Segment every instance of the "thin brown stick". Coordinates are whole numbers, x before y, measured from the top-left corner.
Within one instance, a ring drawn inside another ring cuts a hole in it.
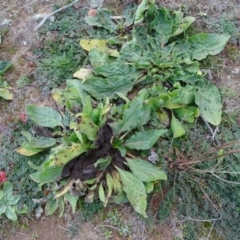
[[[211,150],[203,154],[203,156],[205,156],[214,152],[218,150],[220,150],[228,147],[237,143],[240,143],[240,139],[238,140],[224,144],[220,146],[218,146]]]
[[[207,158],[203,160],[190,161],[190,162],[183,163],[179,164],[182,166],[189,165],[193,165],[199,163],[208,161],[223,157],[231,154],[238,153],[240,152],[240,149],[236,150],[235,150],[228,152],[227,153],[216,156],[215,156],[208,158]]]
[[[69,7],[70,7],[79,1],[80,0],[75,0],[75,1],[67,5],[63,6],[63,7],[58,9],[55,11],[44,17],[40,23],[34,28],[34,31],[36,31],[43,26],[43,25],[46,21],[48,19],[55,14]]]

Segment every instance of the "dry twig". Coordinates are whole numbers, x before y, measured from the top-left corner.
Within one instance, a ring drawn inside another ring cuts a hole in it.
[[[34,29],[34,31],[36,31],[43,26],[43,25],[46,21],[48,19],[54,15],[55,14],[69,7],[70,7],[78,2],[80,0],[75,0],[75,1],[71,3],[60,8],[53,12],[48,15],[45,16],[42,20]]]

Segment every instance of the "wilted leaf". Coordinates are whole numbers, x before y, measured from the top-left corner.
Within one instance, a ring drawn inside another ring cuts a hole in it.
[[[119,56],[119,52],[115,49],[109,48],[107,44],[107,41],[105,40],[91,39],[93,40],[82,39],[80,42],[81,47],[86,50],[89,51],[94,48],[97,49],[102,52],[110,56],[117,57]]]
[[[129,168],[130,168],[134,175],[142,181],[145,182],[149,182],[159,180],[165,180],[167,179],[167,175],[162,171],[152,164],[144,160],[135,158],[136,159],[127,159],[127,164]]]
[[[27,114],[29,118],[35,122],[37,124],[44,127],[48,127],[53,128],[57,126],[62,126],[62,117],[60,113],[53,109],[49,107],[39,106],[31,105],[33,104],[27,104],[25,108]]]
[[[171,125],[171,129],[173,133],[173,137],[176,138],[183,136],[186,133],[182,124],[172,113]]]
[[[162,129],[158,130],[151,130],[143,132],[138,132],[133,135],[126,141],[124,145],[129,148],[132,149],[143,150],[150,149],[156,142],[160,136],[167,132],[167,130],[165,129]]]
[[[146,218],[147,218],[146,210],[147,206],[147,196],[145,187],[142,181],[137,177],[131,173],[118,168],[117,168],[120,174],[120,177],[123,185],[123,189],[124,191],[127,195],[127,197],[132,206],[133,206],[134,210]]]
[[[73,75],[73,77],[75,77],[84,81],[85,81],[90,74],[91,74],[92,70],[93,69],[85,68],[81,68],[80,70],[76,71]]]
[[[29,143],[27,142],[24,142],[19,148],[15,149],[15,151],[22,155],[27,156],[31,156],[36,154],[46,149],[42,148],[38,148],[32,147],[33,146]]]

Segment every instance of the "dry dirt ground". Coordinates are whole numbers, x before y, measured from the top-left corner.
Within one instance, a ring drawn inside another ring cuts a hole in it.
[[[53,4],[65,5],[67,1],[63,0],[47,1],[49,0],[0,0],[0,30],[7,28],[8,32],[3,39],[0,50],[0,59],[13,62],[14,66],[7,74],[7,80],[12,87],[13,85],[14,100],[10,102],[0,101],[0,121],[2,124],[12,120],[12,115],[19,115],[23,110],[26,103],[44,102],[46,104],[51,104],[51,98],[39,95],[39,91],[35,87],[33,82],[23,90],[15,88],[16,80],[22,75],[30,76],[34,69],[34,65],[31,61],[32,54],[31,50],[38,43],[38,34],[32,30],[37,24],[33,17],[39,14],[45,14],[51,12]],[[76,240],[95,240],[107,239],[103,236],[106,229],[113,230],[113,235],[111,239],[132,239],[141,240],[145,239],[152,240],[156,239],[167,240],[173,240],[177,236],[182,239],[180,228],[175,217],[173,215],[165,225],[160,225],[153,217],[152,224],[144,222],[134,214],[130,206],[124,206],[118,210],[122,215],[125,220],[131,224],[131,237],[125,238],[117,235],[111,225],[100,221],[97,216],[91,221],[81,221],[80,228],[78,224],[78,235],[73,238]],[[240,99],[240,64],[239,43],[233,45],[229,44],[226,49],[219,57],[221,63],[217,74],[213,75],[209,72],[209,78],[219,86],[224,94],[224,103],[226,108],[229,113],[239,113]],[[68,229],[74,217],[69,215],[60,219],[57,215],[49,217],[43,217],[38,220],[32,217],[22,219],[19,227],[9,228],[8,237],[0,237],[0,239],[23,240],[51,240],[55,239],[62,240],[68,239],[69,234]],[[186,11],[197,19],[199,23],[199,29],[201,29],[201,13],[210,14],[217,19],[226,11],[233,16],[240,16],[240,5],[239,1],[224,1],[218,0],[210,1],[182,0],[178,1],[168,0],[156,1],[162,5],[177,9],[183,5]],[[161,203],[161,197],[156,195],[151,207],[152,210]],[[117,1],[111,1],[109,0],[104,3],[115,8]],[[4,22],[9,21],[8,24],[3,24]],[[105,211],[111,211],[108,207]],[[105,225],[104,231],[101,228]],[[125,0],[120,2],[126,3]]]

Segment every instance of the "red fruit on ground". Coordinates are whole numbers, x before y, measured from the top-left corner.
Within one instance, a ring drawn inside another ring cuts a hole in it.
[[[0,171],[0,183],[4,183],[7,179],[6,172],[2,171]]]

